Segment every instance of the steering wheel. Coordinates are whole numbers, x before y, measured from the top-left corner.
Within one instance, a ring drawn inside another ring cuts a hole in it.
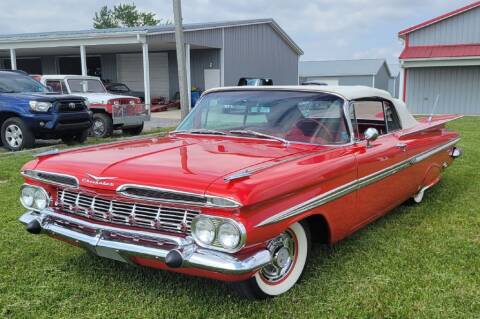
[[[322,122],[311,119],[304,119],[296,123],[296,127],[301,130],[306,136],[310,136],[310,142],[313,143],[319,140],[320,139],[324,141],[322,142],[329,143],[330,143],[335,140],[335,139],[329,128],[323,123]],[[302,125],[310,125],[315,126],[314,131],[312,126],[312,129],[310,133],[305,134],[305,130],[304,132],[305,127]],[[319,132],[323,132],[320,135]],[[303,126],[303,130],[302,127]]]

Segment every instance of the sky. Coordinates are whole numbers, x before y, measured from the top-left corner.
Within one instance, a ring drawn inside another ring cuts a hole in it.
[[[304,51],[301,60],[316,60],[374,58],[386,58],[391,64],[395,64],[402,49],[402,44],[397,36],[398,31],[473,2],[473,0],[258,0],[240,1],[236,0],[182,0],[182,6],[184,23],[220,21],[241,19],[274,18],[279,24]],[[50,0],[46,1],[30,0],[13,1],[9,0],[0,0],[0,34],[14,33],[92,29],[92,16],[104,5],[112,6],[121,3],[131,3],[132,0],[121,1],[107,0]],[[138,0],[134,2],[140,10],[156,12],[157,18],[172,19],[172,0]]]

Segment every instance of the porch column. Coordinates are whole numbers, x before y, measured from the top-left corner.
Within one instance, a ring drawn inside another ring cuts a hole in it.
[[[191,78],[191,70],[190,51],[190,44],[185,44],[186,67],[187,78],[188,106],[189,111],[190,111],[192,107],[191,102],[191,91],[192,87]]]
[[[82,76],[87,76],[87,69],[86,54],[86,50],[84,45],[81,45],[80,48],[81,67]]]
[[[148,112],[148,114],[150,114],[151,102],[150,83],[149,62],[149,57],[148,42],[147,44],[146,42],[142,44],[143,62],[144,87],[145,101],[144,101],[146,109]]]
[[[12,70],[17,70],[16,52],[15,49],[10,49],[10,53],[11,67]]]

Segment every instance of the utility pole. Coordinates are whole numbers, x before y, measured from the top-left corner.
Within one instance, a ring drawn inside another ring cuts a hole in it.
[[[181,0],[173,0],[173,5],[175,28],[176,50],[178,70],[179,87],[181,110],[181,118],[184,119],[187,115],[189,111],[188,99],[188,90],[187,77],[186,66],[185,43],[184,38],[182,18],[181,7]]]

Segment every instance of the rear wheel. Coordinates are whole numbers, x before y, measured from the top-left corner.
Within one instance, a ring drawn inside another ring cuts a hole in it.
[[[113,123],[112,119],[108,114],[102,113],[95,113],[93,116],[93,122],[90,131],[91,136],[96,137],[101,137],[99,138],[107,137],[111,136],[113,132]]]
[[[64,143],[68,145],[80,144],[83,143],[87,140],[89,134],[89,130],[86,130],[79,133],[72,135],[68,135],[64,136],[61,138]]]
[[[302,275],[308,260],[311,245],[310,234],[308,226],[305,222],[298,222],[293,224],[283,233],[278,237],[269,243],[269,248],[273,256],[273,260],[271,264],[265,266],[256,273],[255,276],[245,281],[233,284],[234,289],[242,296],[251,299],[264,299],[280,295],[286,292],[296,284]]]
[[[8,149],[12,151],[17,151],[21,150],[25,148],[30,148],[34,146],[35,141],[35,137],[25,123],[19,118],[13,117],[15,118],[10,118],[5,121],[4,122],[1,127],[1,139],[4,146]]]
[[[144,127],[144,123],[141,124],[141,125],[133,127],[126,128],[122,129],[122,131],[124,134],[131,135],[138,135],[142,132]]]

